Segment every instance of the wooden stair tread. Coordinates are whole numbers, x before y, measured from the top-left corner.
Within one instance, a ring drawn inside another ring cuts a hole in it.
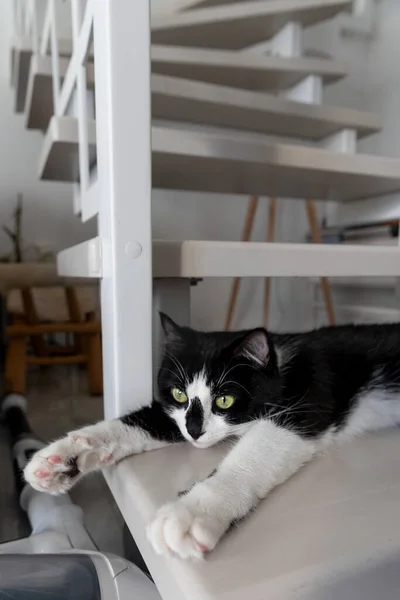
[[[152,247],[152,258],[153,278],[184,278],[229,277],[319,277],[324,275],[331,277],[360,277],[375,276],[398,277],[400,273],[399,249],[394,247],[362,246],[351,246],[327,244],[297,244],[257,242],[231,242],[191,240],[177,241],[154,240]],[[93,244],[101,245],[100,238],[96,238],[59,252],[57,259],[58,271],[63,277],[85,275],[91,271],[93,279],[101,276],[91,268]]]
[[[295,102],[287,99],[262,92],[249,91],[208,83],[161,75],[153,75],[151,80],[152,94],[152,118],[210,125],[256,132],[317,140],[334,133],[344,128],[355,129],[359,137],[377,132],[380,128],[380,120],[378,116],[371,113],[349,109]],[[25,109],[25,121],[28,129],[38,129],[45,131],[53,114],[53,99],[51,57],[33,56],[31,61]],[[87,71],[88,90],[94,88],[94,74],[93,65],[89,63]],[[68,63],[67,59],[61,59],[59,69],[61,76],[65,75]]]
[[[380,128],[380,118],[375,114],[356,110],[296,102],[265,93],[236,89],[224,86],[159,75],[152,75],[152,114],[153,118],[211,125],[264,133],[317,140],[346,128],[355,129],[360,137],[377,132]]]
[[[154,188],[234,194],[246,194],[271,195],[290,198],[347,201],[393,193],[400,190],[400,160],[367,155],[338,153],[319,148],[266,141],[239,140],[233,135],[218,135],[171,128],[153,127],[152,140],[153,184]],[[39,173],[42,179],[62,181],[76,181],[78,177],[78,129],[76,119],[69,117],[58,118],[53,117],[45,138]],[[95,122],[89,121],[91,155],[95,155]]]
[[[201,48],[185,48],[173,46],[153,45],[151,49],[152,65],[153,72],[157,74],[168,75],[252,90],[272,91],[276,92],[293,86],[309,75],[321,76],[325,84],[332,83],[347,75],[346,65],[340,61],[317,58],[299,57],[294,58],[271,56],[265,56],[226,50],[213,50]]]
[[[277,33],[289,22],[297,22],[304,26],[309,26],[331,18],[340,12],[350,7],[352,0],[256,0],[203,8],[175,13],[171,15],[153,19],[151,27],[152,35],[152,43],[161,44],[171,44],[177,46],[240,49],[265,40]]]

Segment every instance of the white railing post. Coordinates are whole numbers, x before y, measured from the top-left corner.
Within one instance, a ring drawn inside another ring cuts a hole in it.
[[[151,203],[151,120],[150,97],[150,18],[148,1],[97,0],[94,23],[98,176],[100,192],[99,230],[102,246],[103,276],[101,284],[104,379],[105,415],[110,418],[151,401],[152,390],[152,342]]]

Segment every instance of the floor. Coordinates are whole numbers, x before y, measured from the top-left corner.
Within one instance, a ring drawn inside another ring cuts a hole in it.
[[[49,441],[61,436],[68,431],[102,419],[102,398],[88,396],[84,374],[75,367],[66,367],[37,369],[29,374],[28,383],[29,421],[34,432],[41,438]],[[88,477],[76,485],[71,494],[73,500],[83,508],[87,527],[99,550],[123,555],[123,519],[101,474],[96,474]],[[14,487],[11,458],[7,438],[4,429],[0,429],[0,543],[29,535],[29,527],[19,506]]]

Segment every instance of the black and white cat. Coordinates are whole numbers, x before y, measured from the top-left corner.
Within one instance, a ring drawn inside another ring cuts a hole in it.
[[[212,550],[231,525],[245,516],[277,485],[283,482],[319,452],[328,446],[367,431],[400,423],[400,324],[373,326],[348,326],[322,329],[303,334],[272,334],[261,328],[233,333],[202,333],[179,326],[166,316],[161,315],[166,338],[166,349],[159,375],[159,400],[120,419],[102,422],[71,433],[35,454],[25,469],[25,478],[36,489],[54,494],[64,493],[86,473],[115,463],[126,456],[186,440],[202,450],[232,435],[236,442],[216,471],[205,480],[196,484],[189,492],[159,509],[148,529],[148,535],[156,552],[188,559],[199,559]]]

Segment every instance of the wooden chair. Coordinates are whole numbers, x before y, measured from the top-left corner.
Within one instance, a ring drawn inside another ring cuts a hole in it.
[[[83,319],[75,288],[66,286],[64,290],[69,319],[65,321],[51,322],[41,322],[37,312],[31,287],[21,289],[22,312],[12,312],[11,323],[5,331],[8,342],[5,365],[5,393],[18,392],[25,395],[26,389],[26,378],[28,365],[54,365],[81,364],[86,365],[89,391],[93,395],[103,394],[102,376],[101,325],[94,311],[89,311]],[[53,347],[46,342],[45,334],[57,334],[60,333],[74,334],[74,344]],[[30,345],[32,354],[27,353]]]

